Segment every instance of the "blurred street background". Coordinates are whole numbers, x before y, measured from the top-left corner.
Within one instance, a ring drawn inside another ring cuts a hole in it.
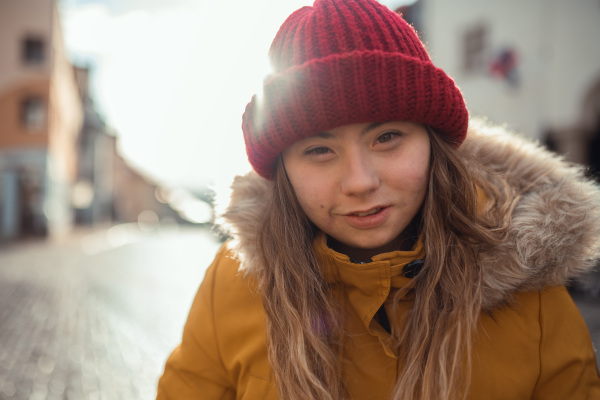
[[[144,232],[134,225],[121,225],[106,229],[78,231],[59,241],[28,240],[0,249],[0,374],[0,399],[61,400],[131,400],[155,398],[157,381],[167,357],[180,340],[184,323],[197,288],[219,245],[209,229],[170,226],[151,232]]]
[[[179,339],[191,300],[220,242],[212,233],[217,203],[224,203],[231,177],[248,170],[240,125],[243,109],[269,72],[267,50],[279,26],[290,13],[314,0],[0,0],[0,400],[152,399],[164,361]],[[597,179],[600,168],[600,5],[597,0],[529,0],[525,2],[488,0],[379,0],[400,13],[417,29],[434,62],[454,78],[464,94],[470,113],[507,126],[583,166]],[[596,345],[600,346],[600,271],[596,271],[571,289]]]

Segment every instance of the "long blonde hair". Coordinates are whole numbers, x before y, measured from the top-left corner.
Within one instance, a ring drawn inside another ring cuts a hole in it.
[[[401,327],[391,326],[403,368],[390,398],[396,400],[446,400],[466,397],[471,373],[471,344],[481,308],[482,296],[481,270],[477,262],[479,252],[502,241],[506,234],[507,219],[514,201],[500,176],[491,182],[478,175],[479,168],[468,167],[472,161],[427,126],[431,145],[431,161],[427,194],[421,212],[420,230],[426,254],[425,265],[415,279],[414,302]],[[259,230],[258,245],[263,266],[259,274],[267,324],[269,360],[273,370],[280,398],[288,400],[343,400],[347,394],[342,377],[339,352],[343,339],[342,322],[337,311],[339,307],[322,275],[318,257],[311,246],[318,231],[302,211],[280,159],[273,179],[274,189]],[[485,212],[481,212],[478,190],[484,192],[488,200]],[[404,295],[400,290],[395,296]]]

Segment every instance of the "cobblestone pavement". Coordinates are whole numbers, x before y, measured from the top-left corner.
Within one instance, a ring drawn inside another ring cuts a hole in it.
[[[168,355],[179,341],[188,310],[198,285],[218,246],[208,231],[190,230],[171,231],[166,234],[143,234],[131,226],[119,226],[112,229],[54,244],[39,242],[3,246],[0,250],[0,369],[0,400],[83,400],[153,399],[156,394],[156,383]]]
[[[81,234],[59,243],[34,242],[3,245],[0,249],[0,384],[0,400],[146,400],[155,398],[157,380],[170,352],[179,341],[188,310],[196,290],[219,245],[208,230],[188,229],[170,230],[165,233],[142,233],[132,225],[124,225],[90,234]],[[596,346],[600,346],[600,304],[598,298],[576,295],[575,299],[587,322]]]

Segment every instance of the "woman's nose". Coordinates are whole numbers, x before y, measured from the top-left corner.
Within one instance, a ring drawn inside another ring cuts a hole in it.
[[[354,153],[342,166],[340,185],[341,190],[345,195],[352,196],[358,196],[370,193],[377,189],[380,183],[380,178],[375,167],[369,158],[362,154]]]

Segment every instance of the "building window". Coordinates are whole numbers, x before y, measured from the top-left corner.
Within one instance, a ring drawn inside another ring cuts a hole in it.
[[[486,64],[487,34],[487,28],[483,25],[478,25],[468,30],[464,33],[463,44],[463,71],[469,74],[485,72]]]
[[[21,117],[22,123],[26,129],[31,130],[38,130],[43,128],[45,124],[46,120],[46,110],[44,102],[41,97],[27,97],[22,101],[21,106]]]
[[[26,37],[22,43],[22,57],[25,64],[30,65],[40,65],[44,62],[45,56],[44,40],[34,37]]]

